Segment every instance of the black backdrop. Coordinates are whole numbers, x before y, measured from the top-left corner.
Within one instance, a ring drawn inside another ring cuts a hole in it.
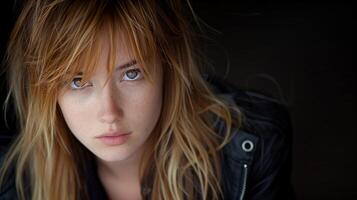
[[[277,97],[288,104],[291,114],[294,128],[293,143],[293,169],[292,174],[294,187],[298,199],[357,199],[356,174],[356,116],[356,81],[352,63],[352,5],[340,4],[287,3],[283,4],[272,1],[237,1],[233,3],[217,3],[194,1],[193,7],[199,17],[212,28],[205,26],[209,39],[204,39],[203,46],[203,51],[209,59],[210,65],[216,73],[239,86],[263,91]],[[1,45],[1,55],[3,55],[9,33],[16,15],[11,4],[1,1],[1,23],[0,27]],[[8,129],[4,124],[3,115],[0,116],[0,132],[2,137],[13,132],[14,126],[13,122]],[[3,75],[0,75],[1,106],[6,93]]]

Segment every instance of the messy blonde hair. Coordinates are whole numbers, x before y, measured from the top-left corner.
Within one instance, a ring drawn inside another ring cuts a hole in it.
[[[64,84],[72,80],[79,71],[83,72],[84,79],[88,79],[95,70],[101,50],[99,35],[105,33],[110,45],[108,70],[111,71],[115,62],[117,45],[125,39],[132,54],[143,69],[145,77],[150,78],[156,66],[146,64],[148,59],[155,57],[161,62],[164,75],[164,95],[162,112],[158,123],[148,141],[150,148],[144,155],[141,162],[140,179],[142,184],[147,183],[147,176],[151,176],[151,199],[222,199],[220,151],[231,138],[231,125],[240,125],[240,118],[232,118],[232,110],[239,114],[239,110],[213,94],[209,86],[202,77],[193,46],[195,44],[191,24],[186,16],[189,12],[194,17],[190,3],[173,0],[166,1],[154,0],[123,0],[119,1],[99,0],[80,1],[76,0],[32,0],[26,2],[12,32],[7,52],[10,91],[8,98],[12,97],[15,103],[21,131],[8,152],[0,172],[0,185],[3,184],[11,167],[15,165],[16,187],[20,199],[25,199],[26,195],[30,195],[31,199],[42,200],[68,200],[88,197],[84,185],[83,165],[91,154],[74,138],[66,124],[57,103],[58,94]],[[213,122],[217,119],[223,120],[226,126],[222,134],[215,129]]]

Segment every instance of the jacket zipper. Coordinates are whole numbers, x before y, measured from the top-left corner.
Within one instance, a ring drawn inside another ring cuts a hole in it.
[[[248,172],[248,165],[246,164],[243,165],[243,171],[244,169],[243,174],[243,182],[240,198],[240,200],[243,200],[246,189],[247,174]]]

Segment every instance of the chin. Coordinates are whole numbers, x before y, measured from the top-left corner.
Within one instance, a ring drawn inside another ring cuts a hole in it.
[[[96,157],[103,161],[108,162],[118,162],[127,160],[130,156],[129,152],[117,152],[119,151],[114,152],[110,152],[110,150],[106,150],[106,152],[96,153],[95,154]]]

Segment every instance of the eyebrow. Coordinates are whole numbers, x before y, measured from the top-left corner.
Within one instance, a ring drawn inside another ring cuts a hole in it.
[[[131,60],[128,62],[124,64],[117,66],[115,70],[118,70],[128,68],[138,63],[137,62],[134,58],[133,60]]]
[[[138,63],[137,62],[134,58],[133,60],[131,60],[128,62],[123,64],[116,67],[115,70],[116,71],[123,69],[128,68]],[[76,76],[83,76],[83,72],[78,72]]]

